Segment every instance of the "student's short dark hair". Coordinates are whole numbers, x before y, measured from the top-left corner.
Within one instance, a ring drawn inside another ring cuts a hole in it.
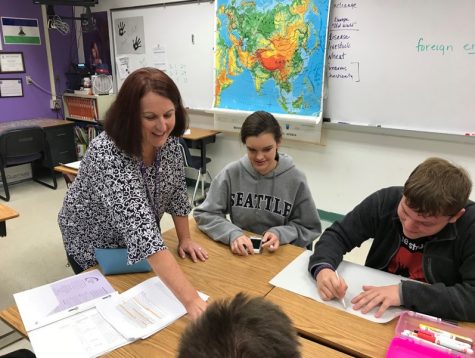
[[[152,92],[168,99],[174,104],[175,110],[175,126],[170,135],[178,137],[182,135],[187,127],[188,121],[186,111],[183,105],[181,96],[176,85],[170,77],[162,71],[155,68],[146,67],[136,70],[128,76],[122,85],[116,99],[107,113],[104,126],[105,130],[119,148],[128,154],[135,157],[142,158],[142,136],[141,113],[141,100],[147,93]]]
[[[282,137],[282,133],[281,128],[278,122],[273,115],[267,112],[263,111],[256,111],[247,117],[243,124],[241,128],[240,135],[242,143],[245,144],[247,138],[251,136],[258,136],[264,133],[271,133],[277,143],[280,143]]]
[[[287,358],[300,357],[298,338],[290,320],[278,306],[262,297],[251,298],[240,292],[238,295],[231,299],[219,300],[211,303],[201,317],[194,322],[190,323],[181,338],[178,353],[178,358]]]
[[[420,214],[426,216],[452,216],[456,214],[467,205],[472,186],[470,178],[465,169],[440,158],[433,157],[426,160],[415,168],[407,180],[404,187],[403,193],[410,208]]]

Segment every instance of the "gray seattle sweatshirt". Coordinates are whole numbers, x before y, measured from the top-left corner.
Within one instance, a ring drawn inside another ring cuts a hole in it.
[[[281,244],[291,243],[297,246],[304,247],[320,235],[321,231],[321,225],[317,210],[304,174],[296,168],[290,156],[283,154],[279,154],[278,165],[274,170],[263,176],[254,169],[247,155],[243,157],[238,161],[228,164],[212,181],[206,200],[194,210],[194,217],[200,229],[214,240],[229,244],[243,234],[243,230],[262,235],[268,230],[278,236]],[[225,217],[229,214],[231,222]]]

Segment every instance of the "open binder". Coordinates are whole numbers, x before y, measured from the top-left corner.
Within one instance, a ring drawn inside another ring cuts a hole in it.
[[[186,313],[186,309],[161,280],[155,276],[135,286],[119,295],[99,270],[92,270],[39,287],[14,294],[14,297],[34,351],[37,357],[97,357],[138,339],[144,339],[175,321]],[[131,306],[136,315],[129,315]],[[206,300],[208,296],[200,294]],[[143,324],[145,316],[147,324]]]

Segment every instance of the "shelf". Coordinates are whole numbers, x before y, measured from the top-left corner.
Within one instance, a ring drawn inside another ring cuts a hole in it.
[[[116,95],[115,94],[107,95],[94,95],[72,94],[63,94],[63,100],[65,113],[65,117],[69,119],[82,121],[94,124],[100,124],[104,121],[106,112],[115,99]]]

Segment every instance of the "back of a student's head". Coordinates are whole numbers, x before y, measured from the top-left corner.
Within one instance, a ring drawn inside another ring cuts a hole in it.
[[[463,168],[443,159],[434,157],[426,160],[414,169],[405,184],[403,193],[410,208],[423,215],[432,216],[453,216],[466,206],[471,191],[472,185],[469,175]]]
[[[297,335],[290,320],[279,307],[261,297],[251,298],[240,292],[235,298],[213,302],[199,319],[189,325],[181,338],[179,349],[178,358],[279,358],[283,357],[288,358],[300,357],[299,346]]]

